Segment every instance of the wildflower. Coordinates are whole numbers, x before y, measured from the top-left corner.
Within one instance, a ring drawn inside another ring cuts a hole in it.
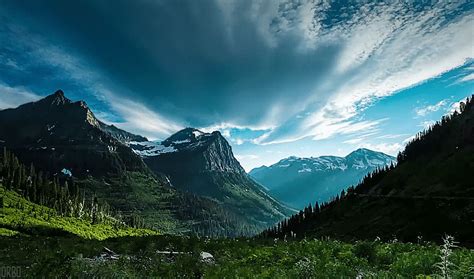
[[[443,239],[443,244],[441,247],[440,262],[434,265],[440,270],[441,274],[441,278],[447,279],[451,278],[450,274],[453,267],[455,267],[455,264],[450,261],[450,257],[452,253],[452,249],[456,247],[456,243],[453,236],[446,235]]]

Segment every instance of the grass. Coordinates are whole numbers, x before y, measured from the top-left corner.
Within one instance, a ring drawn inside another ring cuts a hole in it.
[[[401,243],[386,243],[378,241],[347,243],[334,240],[311,240],[291,241],[256,239],[202,239],[161,235],[161,236],[110,238],[102,241],[96,240],[87,240],[76,237],[26,237],[22,236],[0,237],[0,262],[5,265],[20,266],[24,272],[25,277],[37,275],[82,278],[202,278],[269,278],[435,278],[444,274],[437,266],[443,254],[443,247],[428,243],[421,244]],[[450,268],[444,272],[451,278],[474,278],[474,251],[465,248],[455,247],[449,257]],[[119,260],[104,260],[96,257],[104,251],[103,246],[111,249],[120,255]],[[215,259],[215,264],[202,263],[198,255],[203,251],[211,253]],[[186,252],[183,254],[172,256],[156,253],[164,250]]]
[[[32,203],[13,192],[0,187],[0,194],[3,198],[3,206],[0,210],[0,268],[13,268],[26,278],[49,277],[96,278],[311,278],[474,278],[474,250],[455,246],[455,240],[447,237],[443,246],[430,243],[408,243],[372,241],[361,241],[349,243],[333,240],[310,239],[296,240],[262,239],[242,238],[238,239],[222,238],[210,239],[181,236],[157,235],[156,231],[115,226],[106,224],[93,224],[82,219],[58,216],[52,209]],[[119,260],[110,260],[99,257],[104,251],[105,246],[120,255]],[[199,256],[202,251],[211,253],[215,259],[215,263],[203,263]],[[159,251],[183,252],[172,256],[156,252]]]
[[[97,239],[101,240],[112,237],[131,236],[139,236],[154,235],[159,234],[155,231],[146,229],[138,229],[122,226],[115,226],[111,224],[92,224],[88,221],[72,217],[65,217],[57,215],[55,211],[47,207],[33,203],[25,199],[15,192],[7,190],[0,186],[0,196],[3,196],[3,208],[0,208],[0,235],[13,235],[21,233],[28,235],[76,235],[86,239]]]

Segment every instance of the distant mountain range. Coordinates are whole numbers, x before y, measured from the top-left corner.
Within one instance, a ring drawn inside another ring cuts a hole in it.
[[[291,206],[301,209],[310,203],[327,201],[338,194],[344,189],[356,184],[368,173],[396,162],[395,158],[386,154],[366,149],[357,149],[345,157],[327,156],[305,158],[291,157],[282,160],[277,163],[270,166],[264,166],[254,169],[249,172],[250,176],[267,188],[272,195]]]
[[[234,157],[227,141],[217,132],[206,134],[193,129],[186,129],[177,133],[159,145],[151,143],[144,137],[127,132],[98,120],[84,101],[72,102],[60,90],[36,102],[25,104],[13,109],[0,110],[0,145],[10,150],[27,166],[31,164],[51,178],[57,175],[65,174],[71,177],[79,188],[90,196],[95,196],[109,204],[124,215],[141,215],[147,224],[165,232],[223,236],[249,235],[257,232],[290,214],[290,210],[269,196],[261,186],[248,177]]]
[[[398,239],[404,241],[414,241],[427,240],[440,241],[445,234],[453,236],[464,245],[474,245],[474,118],[474,95],[471,99],[460,104],[460,111],[446,116],[425,131],[418,133],[397,158],[397,165],[374,172],[364,178],[357,187],[351,187],[345,194],[330,202],[306,208],[296,215],[282,222],[278,226],[266,231],[263,235],[272,236],[295,235],[313,237],[327,236],[345,239],[374,239],[378,237],[385,239]]]

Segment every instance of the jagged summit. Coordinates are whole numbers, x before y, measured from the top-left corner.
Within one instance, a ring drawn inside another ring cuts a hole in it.
[[[61,90],[38,101],[25,104],[16,108],[0,111],[0,148],[5,147],[10,150],[26,165],[34,164],[35,168],[46,174],[57,175],[62,172],[81,183],[97,197],[105,199],[113,207],[126,212],[149,217],[150,224],[160,226],[166,223],[164,231],[172,229],[180,233],[197,227],[201,233],[210,229],[221,235],[237,235],[254,233],[280,220],[289,214],[284,207],[266,195],[259,186],[248,177],[233,156],[230,147],[219,133],[207,133],[191,128],[180,131],[168,139],[169,147],[164,147],[173,152],[173,156],[153,156],[160,158],[154,176],[141,158],[132,149],[134,144],[149,143],[146,138],[126,132],[112,125],[107,125],[97,119],[84,101],[70,101]],[[160,166],[166,166],[170,172],[161,172]],[[183,193],[178,189],[183,189],[193,194]]]
[[[145,167],[142,161],[129,149],[124,144],[126,140],[137,136],[116,128],[112,127],[99,121],[84,101],[74,102],[67,98],[61,89],[38,101],[24,104],[16,108],[0,111],[0,138],[5,146],[13,151],[22,159],[27,162],[31,162],[47,171],[54,173],[64,168],[71,169],[74,175],[92,173],[100,174],[110,171],[120,172],[126,169],[132,170],[141,169]]]
[[[72,102],[71,100],[65,97],[64,92],[60,89],[54,93],[45,97],[37,102],[37,103],[42,104],[47,104],[51,105],[58,106],[69,104],[73,103]]]
[[[199,140],[204,136],[209,136],[210,134],[209,133],[205,133],[197,129],[193,128],[187,127],[175,133],[162,142],[162,144],[166,146],[185,143],[193,143]]]
[[[219,132],[206,133],[194,128],[185,128],[172,135],[161,143],[135,143],[132,147],[138,154],[142,155],[145,162],[155,173],[163,173],[168,177],[172,185],[178,189],[198,195],[210,198],[224,204],[233,211],[246,216],[260,224],[267,224],[279,219],[290,211],[266,193],[265,189],[251,179],[234,156],[230,145]]]

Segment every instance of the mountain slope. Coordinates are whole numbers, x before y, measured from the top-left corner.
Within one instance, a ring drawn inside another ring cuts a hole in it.
[[[20,162],[27,166],[31,165],[42,173],[42,177],[53,178],[66,174],[73,180],[75,185],[90,198],[95,197],[107,203],[120,212],[127,218],[137,215],[141,216],[149,226],[166,233],[194,233],[211,236],[224,236],[251,235],[261,229],[262,225],[227,209],[215,201],[180,191],[171,187],[166,177],[160,173],[154,174],[137,154],[128,146],[130,142],[141,142],[147,139],[99,122],[84,101],[73,102],[65,97],[61,90],[36,102],[25,104],[13,109],[0,110],[0,147],[4,147],[11,151],[18,157]]]
[[[249,172],[250,176],[263,185],[268,188],[270,193],[278,199],[296,208],[302,208],[316,201],[320,203],[326,201],[340,193],[344,189],[359,182],[367,173],[390,164],[395,161],[395,158],[386,154],[365,149],[359,149],[344,157],[330,156],[326,156],[306,158],[290,157],[282,160],[275,164],[268,167],[265,166],[254,169]]]
[[[369,175],[354,189],[350,189],[347,194],[319,208],[307,208],[299,214],[280,224],[280,229],[274,228],[264,233],[268,235],[282,235],[294,232],[300,235],[329,236],[348,239],[355,238],[396,237],[401,240],[414,241],[419,237],[431,240],[439,241],[445,233],[452,235],[459,241],[466,245],[474,245],[474,189],[473,177],[474,169],[474,111],[472,99],[461,106],[462,114],[455,113],[451,116],[447,116],[426,131],[418,134],[415,140],[409,143],[397,159],[398,165]]]
[[[165,174],[175,188],[200,196],[210,198],[235,213],[246,218],[251,222],[257,224],[262,228],[288,215],[291,211],[267,194],[263,187],[252,180],[245,172],[233,155],[231,147],[219,132],[206,133],[190,128],[186,128],[171,136],[160,144],[139,144],[135,143],[131,145],[137,153],[142,154],[147,165],[155,172]]]
[[[134,137],[128,133],[107,125],[97,120],[84,101],[73,102],[65,97],[63,92],[60,90],[36,102],[24,104],[14,109],[8,109],[0,111],[0,145],[5,146],[12,151],[24,162],[30,162],[51,173],[56,173],[64,169],[69,169],[74,176],[82,176],[90,174],[96,176],[105,175],[110,172],[116,174],[125,171],[146,171],[146,167],[142,160],[130,149],[114,136],[122,135],[118,138]]]

